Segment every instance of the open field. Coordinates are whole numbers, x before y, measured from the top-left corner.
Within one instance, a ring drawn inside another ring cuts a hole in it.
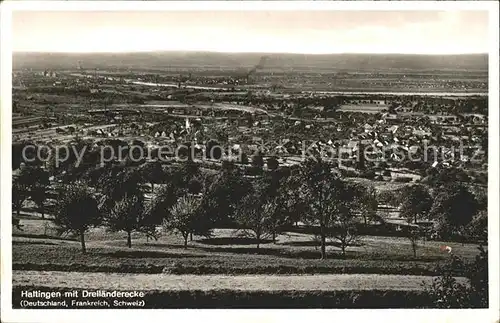
[[[438,273],[440,266],[446,262],[427,258],[414,259],[402,257],[398,259],[361,259],[353,258],[343,259],[330,254],[330,259],[322,260],[318,259],[318,252],[305,254],[307,258],[293,257],[288,257],[278,254],[271,249],[262,249],[258,252],[254,249],[246,249],[247,252],[200,252],[195,247],[187,249],[163,246],[161,250],[140,246],[129,249],[122,247],[89,247],[87,254],[81,254],[77,244],[69,245],[65,243],[48,245],[43,243],[13,243],[13,269],[101,272],[117,272],[160,273],[165,271],[175,274],[214,274],[218,273],[233,274],[296,274],[319,273],[364,273],[430,275],[434,275]]]
[[[259,53],[173,52],[135,53],[87,53],[64,54],[50,53],[27,53],[17,52],[13,58],[13,65],[15,69],[30,68],[57,68],[61,70],[75,68],[75,62],[81,59],[88,69],[111,67],[125,70],[133,65],[135,71],[157,69],[165,71],[182,68],[201,69],[206,70],[209,75],[225,74],[220,71],[227,71],[254,66],[265,53]],[[449,76],[464,71],[470,71],[472,75],[487,71],[488,59],[487,54],[463,55],[402,55],[394,54],[390,55],[358,54],[328,54],[322,55],[290,54],[265,54],[268,58],[265,66],[270,69],[282,69],[286,66],[292,67],[291,70],[322,71],[351,69],[359,72],[384,70],[393,75],[398,73],[397,67],[408,70],[436,76],[436,70],[440,70],[440,75]],[[116,71],[112,73],[123,74],[123,72]]]
[[[129,290],[220,290],[229,289],[245,291],[264,291],[295,290],[300,291],[315,290],[319,291],[328,290],[361,290],[372,289],[395,290],[421,290],[423,283],[431,285],[433,278],[426,276],[353,274],[347,275],[338,274],[334,275],[329,274],[313,275],[281,275],[277,276],[263,275],[179,275],[157,274],[82,273],[49,271],[40,272],[36,271],[13,271],[13,284],[19,286],[30,286],[67,287],[69,281],[71,287],[88,289]],[[458,278],[461,283],[466,280]]]
[[[264,241],[258,250],[253,239],[242,237],[240,231],[229,229],[216,229],[212,238],[196,237],[184,249],[180,235],[163,234],[158,241],[151,240],[147,241],[143,235],[133,235],[132,248],[125,247],[125,236],[121,233],[110,233],[100,228],[93,229],[86,237],[88,251],[85,255],[81,253],[79,243],[71,238],[57,238],[50,229],[46,229],[46,220],[22,220],[24,232],[15,231],[13,239],[13,268],[20,270],[51,270],[64,271],[158,273],[167,272],[174,274],[316,274],[325,273],[336,274],[343,273],[376,274],[423,275],[438,275],[440,268],[449,260],[449,255],[440,251],[439,247],[445,244],[451,246],[456,254],[469,261],[478,253],[476,245],[430,241],[420,243],[417,252],[417,258],[413,258],[409,241],[400,237],[363,236],[358,245],[348,248],[346,256],[342,258],[339,248],[333,243],[329,242],[327,247],[328,259],[320,261],[319,254],[311,235],[294,232],[288,232],[278,236],[276,245],[270,241]],[[457,268],[457,275],[462,272]]]
[[[339,111],[359,112],[368,113],[378,113],[382,111],[383,110],[387,110],[388,107],[385,105],[368,104],[364,104],[358,105],[349,104],[347,105],[342,105],[339,109]]]

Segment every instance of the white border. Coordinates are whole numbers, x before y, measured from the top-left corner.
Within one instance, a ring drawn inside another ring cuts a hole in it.
[[[238,322],[251,321],[274,322],[304,322],[321,319],[348,322],[359,320],[389,322],[496,322],[500,319],[499,276],[499,205],[498,201],[499,183],[499,53],[498,49],[499,39],[498,1],[471,1],[467,2],[443,1],[375,1],[332,2],[318,1],[292,1],[288,2],[272,1],[251,1],[247,2],[227,1],[196,2],[190,1],[147,2],[143,1],[4,1],[1,5],[1,69],[0,147],[1,213],[1,318],[3,322],[62,322],[117,321],[122,322],[173,321],[201,319],[205,322]],[[490,308],[483,310],[304,310],[152,310],[146,312],[139,310],[12,310],[11,305],[12,274],[11,269],[11,137],[11,72],[12,68],[11,33],[11,14],[13,10],[60,11],[107,11],[192,10],[446,10],[486,10],[490,12],[489,91],[489,197],[488,201],[489,213],[489,262]]]

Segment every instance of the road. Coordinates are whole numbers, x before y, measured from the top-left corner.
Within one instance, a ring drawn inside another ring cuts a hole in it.
[[[372,289],[387,290],[423,290],[422,281],[429,285],[435,277],[425,276],[393,275],[363,274],[330,274],[308,275],[182,275],[156,274],[135,274],[75,272],[41,271],[13,271],[13,286],[36,286],[123,290],[218,290],[225,289],[255,291],[260,290],[276,291],[281,290],[368,290]],[[458,277],[457,281],[465,283],[467,279]]]

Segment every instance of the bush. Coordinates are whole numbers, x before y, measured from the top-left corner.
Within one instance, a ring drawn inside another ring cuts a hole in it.
[[[396,177],[394,180],[394,182],[405,183],[407,183],[412,182],[412,178],[410,177]]]
[[[342,176],[349,177],[358,177],[358,173],[354,171],[350,170],[342,169],[340,169]]]
[[[462,308],[467,307],[466,304],[469,303],[469,298],[468,294],[467,287],[457,282],[455,278],[448,272],[435,279],[429,290],[429,294],[434,303],[437,308]]]
[[[430,288],[426,288],[426,292],[434,304],[438,308],[488,308],[488,255],[481,245],[479,248],[480,253],[471,265],[465,265],[463,261],[457,256],[453,256],[448,266],[444,267],[441,276],[435,279]],[[461,271],[461,267],[465,267],[465,276],[469,279],[470,287],[457,282],[453,275],[455,275],[457,269]]]
[[[391,171],[386,169],[384,171],[383,169],[382,175],[385,176],[391,176]]]
[[[376,175],[374,171],[373,170],[370,170],[362,172],[359,176],[363,178],[370,179],[374,179]]]

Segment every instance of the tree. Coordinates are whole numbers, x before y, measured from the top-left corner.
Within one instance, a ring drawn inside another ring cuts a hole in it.
[[[336,219],[337,224],[330,236],[337,240],[340,244],[342,256],[345,256],[345,252],[347,247],[353,245],[359,240],[359,236],[357,230],[356,223],[357,225],[356,217],[348,206],[337,207],[339,210]]]
[[[184,188],[180,187],[173,182],[168,182],[160,187],[154,194],[152,198],[152,206],[153,204],[152,212],[155,212],[155,217],[159,218],[163,218],[168,216],[170,208],[176,204],[179,198],[187,194],[186,190]]]
[[[42,153],[45,151],[40,149],[38,146],[32,142],[19,142],[15,143],[12,143],[12,170],[18,169],[22,165],[41,165],[42,161],[37,157],[37,152]],[[29,146],[35,147],[32,149],[24,149]],[[25,154],[23,156],[23,149]],[[46,157],[45,155],[40,157]]]
[[[400,197],[396,190],[385,190],[378,193],[377,196],[378,201],[382,204],[388,205],[394,207],[398,206],[400,203]]]
[[[249,181],[241,175],[237,168],[229,168],[225,170],[224,169],[214,178],[212,182],[204,187],[202,198],[202,212],[217,225],[222,226],[226,226],[234,223],[234,218],[240,201],[247,195],[251,188]]]
[[[359,212],[363,219],[365,226],[367,225],[367,219],[377,219],[377,214],[378,204],[377,195],[376,191],[373,186],[358,185],[353,188],[357,191],[355,192],[356,204],[356,208]]]
[[[143,202],[136,196],[129,196],[125,195],[122,199],[116,202],[106,218],[106,222],[111,232],[124,231],[127,233],[127,246],[131,249],[131,233],[135,231],[140,232],[144,215],[144,207]]]
[[[478,205],[474,196],[466,187],[458,183],[456,184],[449,184],[441,188],[434,200],[430,213],[430,217],[438,220],[438,231],[442,237],[447,237],[455,235],[462,236],[466,226],[472,220],[478,209]]]
[[[155,217],[154,213],[150,210],[154,207],[154,201],[150,200],[146,205],[144,209],[144,215],[141,222],[138,230],[146,235],[146,243],[151,238],[158,240],[160,233],[157,229],[157,226],[161,225],[164,217]]]
[[[357,218],[355,213],[357,202],[359,199],[359,191],[357,190],[355,185],[348,184],[341,181],[336,185],[336,204],[335,208],[336,210],[335,223],[332,228],[329,235],[340,243],[342,256],[345,256],[346,247],[353,245],[358,242],[359,238],[357,227]]]
[[[48,172],[41,167],[37,166],[23,166],[20,170],[18,176],[14,179],[12,191],[13,195],[12,203],[16,210],[18,216],[25,200],[29,197],[40,207],[42,214],[42,218],[44,215],[44,211],[43,204],[46,198],[45,194],[49,181],[49,177]]]
[[[487,210],[482,210],[478,212],[478,213],[467,226],[466,230],[467,230],[468,237],[476,241],[479,241],[483,243],[487,243],[488,237],[488,214]]]
[[[207,159],[214,159],[218,160],[222,158],[223,152],[221,147],[218,141],[214,139],[211,139],[207,141],[206,146],[206,150],[205,154]]]
[[[289,217],[288,198],[289,199],[287,183],[289,175],[289,171],[285,169],[277,169],[265,173],[261,178],[257,179],[254,188],[261,195],[264,200],[264,203],[268,204],[266,207],[267,214],[266,215],[266,225],[269,231],[272,235],[272,239],[275,244],[276,240],[276,236],[280,231],[280,227],[291,220]]]
[[[279,163],[276,157],[274,156],[272,156],[267,159],[267,166],[269,170],[275,170],[279,167]]]
[[[271,234],[274,243],[276,240],[276,236],[279,232],[281,226],[287,221],[287,199],[285,183],[289,174],[283,170],[273,170],[275,171],[266,172],[263,177],[256,180],[248,193],[243,199],[238,209],[238,222],[249,231],[251,231],[257,240],[258,248],[261,239],[265,235]]]
[[[477,202],[478,210],[481,211],[486,211],[488,206],[488,195],[487,188],[481,187],[475,187],[473,191],[473,193]]]
[[[40,167],[28,167],[30,168],[23,169],[22,173],[27,172],[21,176],[25,176],[30,179],[29,187],[31,200],[32,199],[38,207],[41,214],[42,218],[44,218],[45,208],[44,204],[47,197],[46,195],[49,182],[49,176],[48,172],[44,169]]]
[[[366,150],[365,146],[360,139],[358,149],[358,158],[359,158],[356,164],[357,164],[357,168],[362,172],[366,170],[366,161],[365,150]],[[371,177],[374,178],[375,176]]]
[[[47,198],[47,186],[46,186],[42,184],[37,184],[36,186],[32,187],[31,192],[31,198],[35,203],[37,205],[42,217],[43,219],[45,215],[45,201]]]
[[[201,193],[203,189],[203,185],[201,181],[197,178],[192,178],[188,183],[187,191],[192,194],[197,194]]]
[[[416,253],[418,245],[418,242],[421,237],[421,233],[418,227],[416,227],[410,226],[408,229],[407,236],[410,241],[413,253],[413,257],[416,258]]]
[[[62,192],[56,204],[54,223],[64,232],[71,232],[79,235],[81,244],[82,252],[86,252],[85,240],[84,236],[88,229],[92,227],[100,224],[102,219],[99,211],[98,204],[92,193],[90,191],[84,184],[77,183],[64,186]]]
[[[16,211],[16,215],[18,216],[20,215],[20,211],[23,205],[25,200],[28,198],[29,194],[29,190],[26,185],[23,184],[17,180],[14,180],[12,187],[12,203],[13,209],[17,210]]]
[[[401,216],[406,218],[409,222],[414,221],[415,224],[417,224],[417,218],[423,218],[427,216],[432,206],[432,198],[425,186],[416,184],[418,185],[405,186],[401,191]]]
[[[462,169],[458,168],[442,168],[438,170],[428,170],[428,176],[423,181],[427,183],[436,187],[443,187],[455,184],[464,183],[469,183],[470,179],[466,172]]]
[[[465,275],[468,279],[470,283],[470,288],[469,293],[471,302],[473,307],[481,307],[485,308],[488,307],[488,297],[489,299],[488,290],[489,286],[488,281],[488,250],[487,252],[481,244],[478,248],[479,252],[476,256],[474,261],[471,265],[467,267]]]
[[[304,196],[302,177],[299,169],[293,169],[281,185],[278,197],[282,202],[281,210],[284,215],[285,221],[291,224],[298,224],[299,221],[304,220],[304,216],[308,211],[309,204],[308,203]]]
[[[349,188],[346,184],[332,173],[329,165],[321,160],[314,161],[307,159],[301,168],[304,192],[303,196],[309,203],[308,211],[306,214],[306,220],[312,224],[319,226],[321,242],[321,258],[326,260],[326,236],[332,236],[341,242],[342,251],[345,255],[345,247],[354,240],[355,235],[354,226],[354,217],[351,211],[354,200],[354,190]],[[337,232],[333,232],[337,220]]]
[[[244,152],[242,152],[240,156],[240,158],[239,163],[244,164],[248,164],[249,160],[247,154]]]
[[[262,153],[259,151],[257,151],[252,157],[252,166],[253,166],[258,169],[262,169],[264,165],[264,161]]]
[[[55,147],[48,162],[48,167],[51,174],[57,175],[61,175],[62,180],[69,183],[79,178],[88,168],[97,164],[99,160],[99,150],[90,150],[94,143],[90,140],[84,140],[76,136],[64,147]],[[80,159],[79,153],[83,153],[82,159]]]
[[[254,190],[251,194],[247,195],[242,201],[238,209],[237,221],[243,228],[247,232],[251,232],[252,236],[256,239],[257,249],[259,249],[261,240],[269,233],[269,228],[268,221],[274,211],[274,207],[272,203],[266,202],[265,197],[259,192]]]
[[[200,168],[199,166],[196,162],[189,160],[185,162],[184,162],[179,170],[173,177],[178,176],[177,178],[174,178],[174,181],[177,181],[178,185],[182,185],[183,187],[187,187],[191,180],[193,179],[200,174]]]
[[[144,164],[143,165],[141,169],[142,175],[145,180],[151,184],[151,191],[154,191],[154,184],[162,183],[165,179],[165,172],[164,172],[160,162],[158,161],[154,161],[156,162],[148,162]]]
[[[201,200],[198,198],[190,196],[185,196],[180,198],[176,204],[171,208],[169,216],[164,220],[163,224],[164,230],[169,231],[177,232],[181,234],[184,240],[184,247],[187,248],[188,238],[190,234],[209,236],[211,235],[211,224],[209,220],[200,213]]]
[[[103,194],[102,209],[104,214],[110,214],[110,213],[116,202],[121,200],[126,196],[130,198],[136,197],[139,203],[143,204],[144,200],[144,192],[146,189],[143,184],[143,178],[138,170],[131,170],[121,167],[113,167],[108,169],[106,173],[101,178],[101,182],[99,186],[102,194]]]
[[[151,236],[155,239],[157,235],[156,226],[163,224],[163,221],[170,216],[170,210],[177,202],[179,198],[187,194],[186,189],[182,188],[172,181],[169,181],[156,190],[146,208],[145,217],[141,226],[141,231],[145,233],[147,237]]]

